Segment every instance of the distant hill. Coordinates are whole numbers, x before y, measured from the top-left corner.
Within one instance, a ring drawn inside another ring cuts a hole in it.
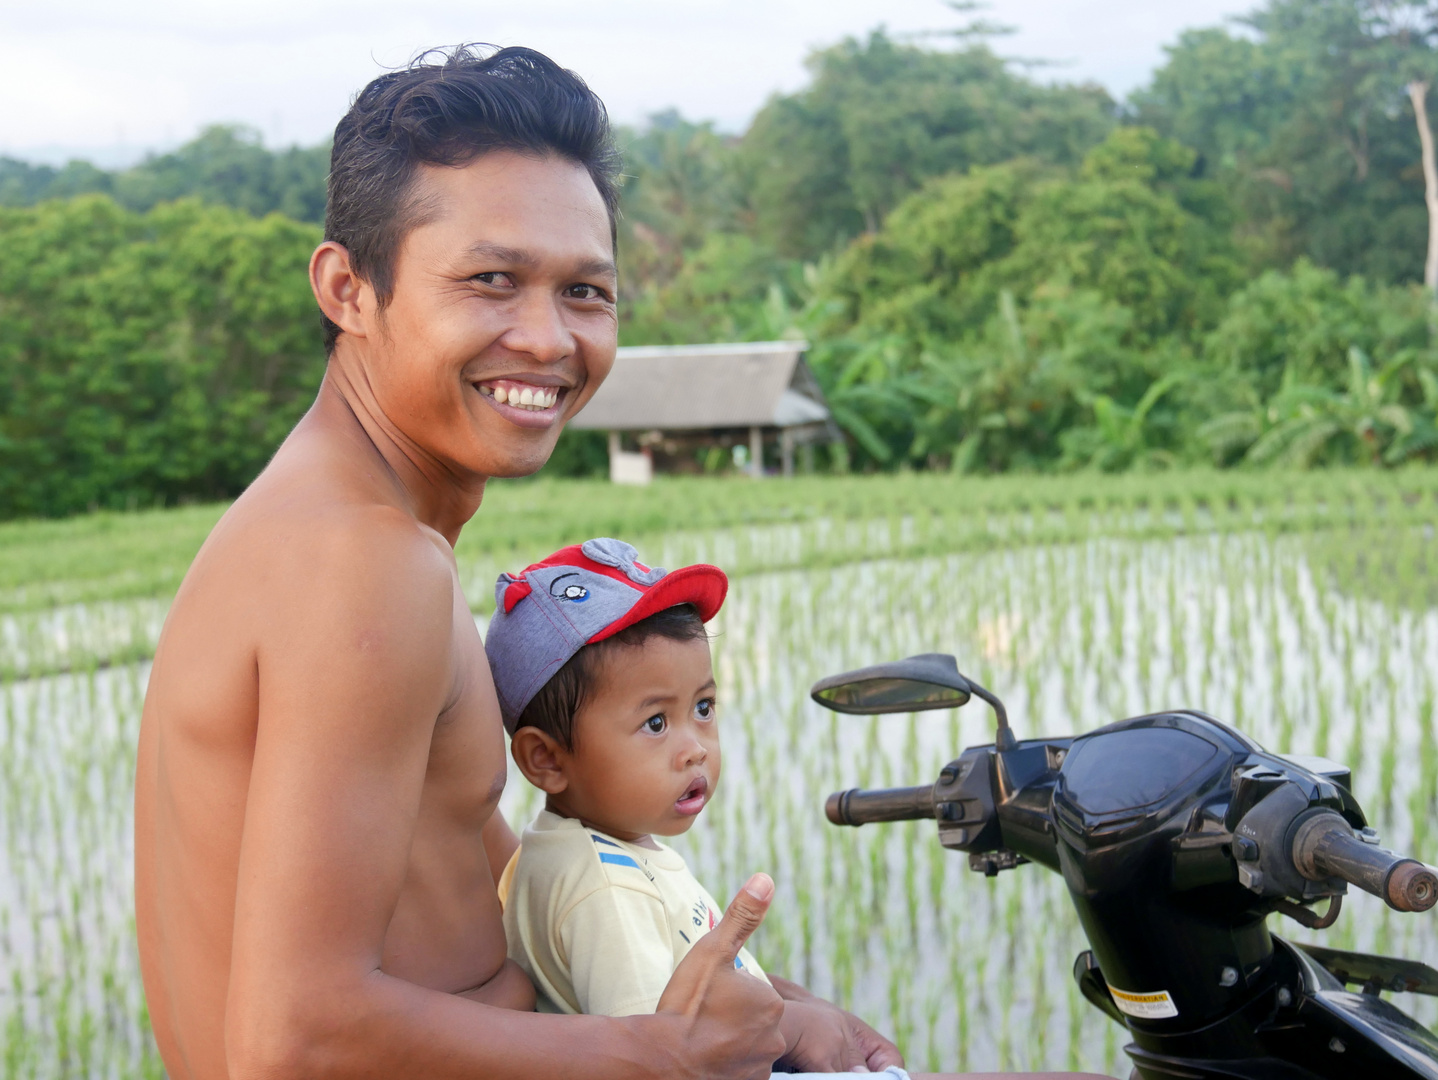
[[[161,203],[189,196],[235,208],[258,217],[274,211],[303,222],[320,223],[323,218],[330,145],[268,150],[254,130],[238,125],[217,125],[206,128],[194,139],[170,153],[151,156],[131,168],[109,171],[79,159],[59,168],[0,156],[0,206],[26,206],[52,199],[95,193],[107,194],[127,209],[144,212]]]

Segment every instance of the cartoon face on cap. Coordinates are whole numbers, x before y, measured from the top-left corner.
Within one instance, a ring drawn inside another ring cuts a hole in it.
[[[669,573],[661,568],[649,568],[637,561],[638,553],[631,545],[611,538],[598,538],[561,550],[517,575],[501,574],[496,585],[496,610],[485,641],[507,730],[513,731],[519,715],[538,690],[583,646],[601,640],[665,608],[692,602],[706,622],[720,609],[727,589],[727,579],[719,568],[700,564]]]
[[[568,580],[579,576],[576,572],[559,576],[550,586],[550,594],[558,599],[577,603],[581,603],[589,599],[590,595],[589,590],[581,584]]]

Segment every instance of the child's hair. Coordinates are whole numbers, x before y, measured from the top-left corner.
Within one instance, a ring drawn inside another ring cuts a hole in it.
[[[686,603],[662,610],[598,642],[583,646],[550,679],[534,696],[519,717],[516,728],[531,726],[551,736],[566,750],[571,752],[575,749],[574,718],[594,684],[602,658],[615,647],[641,645],[653,636],[683,642],[706,638],[704,623],[694,605]]]

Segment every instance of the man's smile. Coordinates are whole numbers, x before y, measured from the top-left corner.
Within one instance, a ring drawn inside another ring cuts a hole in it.
[[[536,375],[524,379],[510,378],[489,379],[473,384],[483,398],[509,420],[526,427],[547,426],[559,417],[560,407],[570,388],[551,376]]]

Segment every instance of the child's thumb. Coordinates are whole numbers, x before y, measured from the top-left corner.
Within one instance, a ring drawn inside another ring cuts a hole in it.
[[[755,873],[735,896],[718,925],[707,935],[705,940],[715,939],[710,948],[718,948],[731,964],[752,933],[762,922],[770,905],[775,889],[772,879],[766,873]]]

